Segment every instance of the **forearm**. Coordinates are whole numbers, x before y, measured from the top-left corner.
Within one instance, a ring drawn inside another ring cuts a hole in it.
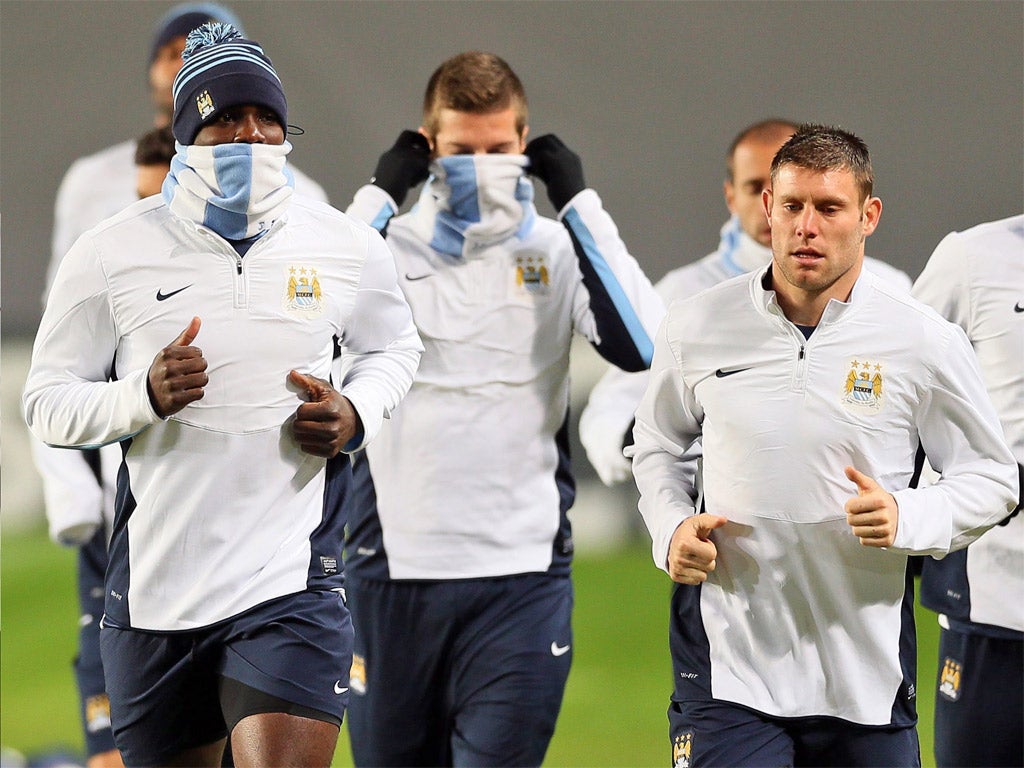
[[[588,327],[587,318],[579,318],[579,325],[603,357],[616,366],[628,371],[645,370],[650,364],[653,348],[652,338],[664,313],[664,304],[620,237],[614,222],[602,206],[599,196],[592,190],[585,190],[575,196],[561,213],[560,218],[569,231],[579,262],[584,284],[589,294],[589,311],[592,318],[592,327]]]

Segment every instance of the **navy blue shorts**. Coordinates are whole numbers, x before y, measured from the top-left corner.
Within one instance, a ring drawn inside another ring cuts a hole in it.
[[[938,680],[935,703],[934,738],[936,764],[942,768],[949,766],[1011,766],[1018,768],[1024,765],[1024,641],[1017,639],[1001,639],[943,628],[940,635]]]
[[[351,619],[340,594],[328,591],[298,593],[273,600],[222,623],[194,631],[166,633],[121,629],[105,625],[99,633],[116,742],[128,766],[158,765],[185,750],[214,742],[227,736],[229,724],[224,713],[238,713],[235,703],[221,701],[220,691],[239,691],[246,687],[297,706],[329,722],[340,724],[347,704],[352,642]],[[254,711],[293,711],[284,707]],[[223,686],[225,679],[243,686]]]
[[[107,535],[104,526],[100,526],[90,541],[80,547],[77,554],[77,583],[80,614],[77,657],[73,661],[87,756],[114,750],[115,746],[110,723],[110,706],[105,686],[99,639],[99,623],[103,614],[104,594],[104,578],[107,562]]]
[[[382,581],[347,579],[348,596],[356,631],[351,679],[352,693],[348,726],[356,766],[540,765],[554,731],[571,662],[573,589],[570,577],[528,574],[491,579],[426,582]]]
[[[673,764],[678,768],[704,768],[715,766],[735,768],[824,767],[828,766],[873,767],[906,767],[919,768],[921,764],[918,738],[915,727],[874,727],[862,726],[833,718],[770,718],[734,704],[719,701],[685,702],[674,701],[669,709]]]

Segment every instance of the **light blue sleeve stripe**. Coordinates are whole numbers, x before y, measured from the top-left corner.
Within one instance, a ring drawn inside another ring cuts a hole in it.
[[[369,225],[379,232],[383,232],[389,221],[393,217],[394,212],[389,204],[386,203],[372,221]]]
[[[563,215],[563,219],[572,230],[616,309],[638,352],[645,363],[649,366],[653,357],[653,341],[648,335],[618,280],[599,249],[592,235],[575,208],[571,208]]]

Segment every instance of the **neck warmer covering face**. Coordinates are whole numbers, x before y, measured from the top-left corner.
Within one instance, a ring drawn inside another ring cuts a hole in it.
[[[287,141],[280,145],[235,143],[205,146],[175,144],[177,151],[162,187],[162,196],[172,213],[206,227],[229,240],[242,240],[262,235],[285,213],[293,193],[294,179],[285,159],[293,146]]]
[[[536,215],[533,203],[534,191],[532,183],[524,176],[528,161],[525,155],[494,154],[490,155],[454,155],[436,159],[431,165],[431,175],[413,213],[416,229],[434,249],[452,256],[465,256],[467,246],[484,246],[496,244],[514,236],[523,236],[529,232]]]

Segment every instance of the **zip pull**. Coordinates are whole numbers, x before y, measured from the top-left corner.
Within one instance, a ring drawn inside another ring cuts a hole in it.
[[[237,274],[240,275],[242,274],[242,256],[236,253],[235,255],[236,259],[236,264]]]
[[[802,360],[804,359],[805,349],[804,345],[801,345],[799,349],[798,358],[798,360]]]

